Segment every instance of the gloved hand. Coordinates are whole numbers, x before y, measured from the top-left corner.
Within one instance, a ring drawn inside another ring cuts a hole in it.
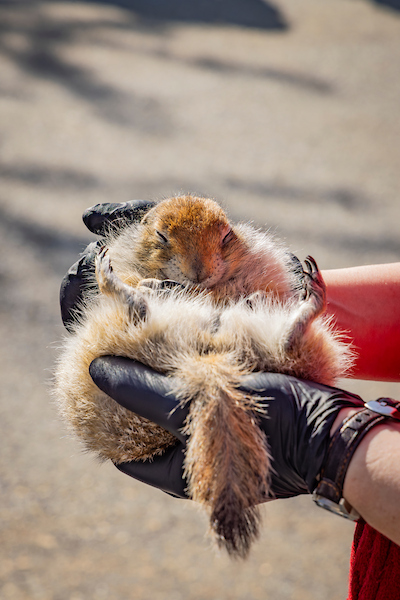
[[[88,245],[77,262],[70,267],[61,284],[60,295],[61,314],[64,326],[69,330],[73,330],[73,323],[79,315],[79,306],[89,286],[93,286],[92,276],[95,268],[95,258],[99,250],[104,244],[104,237],[108,228],[117,226],[118,222],[139,221],[145,213],[154,206],[154,202],[142,200],[135,200],[124,203],[108,203],[98,204],[86,210],[83,214],[83,220],[87,228],[93,233],[102,238]]]
[[[342,408],[354,406],[362,408],[364,404],[360,397],[341,390],[279,374],[269,373],[261,373],[248,376],[244,390],[263,398],[266,414],[258,416],[260,426],[267,436],[272,462],[271,490],[275,498],[286,498],[313,492],[317,479],[323,465],[330,439],[330,431],[335,419]],[[93,361],[90,367],[90,374],[98,387],[124,407],[160,425],[177,437],[177,443],[163,454],[147,462],[131,462],[118,465],[119,470],[139,480],[180,498],[187,497],[185,490],[186,486],[183,476],[183,456],[185,445],[185,437],[181,432],[189,407],[180,407],[178,402],[171,394],[171,384],[168,378],[139,363],[120,357],[102,357]]]

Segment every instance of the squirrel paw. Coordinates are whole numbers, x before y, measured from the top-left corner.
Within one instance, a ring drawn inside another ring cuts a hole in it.
[[[311,256],[307,256],[305,260],[305,264],[303,284],[303,293],[297,310],[294,314],[294,319],[284,345],[284,349],[288,354],[298,352],[307,330],[311,324],[326,308],[326,286],[315,260]]]
[[[301,300],[304,301],[312,301],[315,305],[315,310],[318,314],[326,308],[326,286],[316,262],[311,256],[306,256],[304,263],[305,263],[303,285],[303,290]]]
[[[102,247],[95,259],[95,267],[96,277],[100,292],[104,294],[111,294],[115,292],[116,277],[114,273],[112,268],[110,259],[108,255],[108,247]]]
[[[108,248],[103,247],[97,256],[95,264],[96,270],[96,277],[100,292],[105,295],[111,296],[120,300],[123,305],[126,306],[130,320],[137,321],[142,320],[146,317],[148,306],[143,294],[138,290],[126,284],[117,276],[113,270],[108,252]]]

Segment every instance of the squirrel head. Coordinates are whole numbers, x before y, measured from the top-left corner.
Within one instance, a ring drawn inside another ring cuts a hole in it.
[[[180,283],[210,288],[228,278],[232,270],[234,256],[238,253],[241,243],[222,208],[213,200],[185,195],[168,199],[159,203],[146,214],[142,221],[142,254],[139,258],[147,273],[157,278],[174,280]]]

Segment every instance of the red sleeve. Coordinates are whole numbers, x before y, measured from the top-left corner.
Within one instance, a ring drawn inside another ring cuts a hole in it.
[[[356,527],[350,561],[350,575],[348,600],[400,600],[400,547],[386,538],[364,522],[360,521]]]

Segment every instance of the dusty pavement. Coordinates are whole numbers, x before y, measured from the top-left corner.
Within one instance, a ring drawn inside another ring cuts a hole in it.
[[[160,197],[188,190],[222,199],[232,216],[274,228],[301,258],[311,252],[322,268],[399,261],[400,107],[400,12],[383,4],[359,0],[277,0],[273,5],[259,0],[179,1],[133,0],[78,2],[0,1],[0,106],[1,137],[0,246],[1,415],[0,518],[0,599],[5,600],[337,600],[345,598],[352,525],[315,508],[307,497],[266,506],[264,534],[246,564],[233,564],[210,550],[204,536],[206,522],[193,505],[173,499],[122,476],[110,465],[100,466],[67,437],[49,398],[49,384],[58,341],[63,333],[57,306],[60,278],[90,238],[79,218],[84,208],[97,202]],[[400,397],[400,386],[351,382],[352,388],[370,398],[386,392]]]

